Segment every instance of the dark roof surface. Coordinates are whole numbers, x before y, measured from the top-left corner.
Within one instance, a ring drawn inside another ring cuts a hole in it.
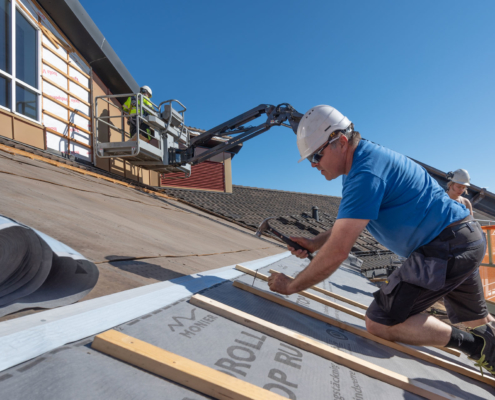
[[[298,236],[312,238],[332,227],[336,218],[341,199],[338,197],[241,186],[233,185],[233,193],[222,193],[196,190],[168,188],[163,190],[169,195],[242,224],[256,229],[263,220],[270,217],[276,217],[270,222],[271,226],[287,236]],[[363,261],[362,270],[367,276],[378,275],[383,275],[378,270],[389,273],[402,263],[403,259],[376,241],[366,229],[359,237],[352,249],[352,253]],[[491,206],[489,195],[474,205],[474,218],[486,221],[490,220],[495,221],[495,215],[486,212]],[[439,172],[431,174],[442,186],[446,186]],[[312,210],[314,206],[318,207],[319,221],[312,218]],[[472,198],[476,194],[474,188],[468,197]],[[485,200],[483,210],[476,209]]]
[[[182,189],[168,188],[164,189],[167,194],[191,204],[202,208],[233,220],[244,225],[257,229],[260,223],[266,218],[276,217],[270,224],[273,228],[288,236],[298,236],[312,238],[332,227],[336,218],[341,199],[338,197],[241,186],[233,185],[233,193],[227,193]],[[359,237],[352,249],[353,253],[363,260],[363,271],[370,269],[385,268],[395,264],[399,257],[380,244],[365,230]],[[318,207],[319,221],[312,218],[312,210],[314,206]]]
[[[291,216],[300,217],[304,212],[311,216],[312,206],[317,206],[320,210],[332,216],[336,216],[341,199],[338,197],[265,189],[233,185],[233,193],[225,193],[169,188],[164,189],[166,193],[236,221],[255,228],[266,218],[272,217]]]

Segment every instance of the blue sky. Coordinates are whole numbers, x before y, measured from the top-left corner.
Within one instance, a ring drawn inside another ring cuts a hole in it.
[[[209,129],[262,103],[275,104],[287,102],[303,113],[316,104],[330,104],[349,117],[364,137],[444,171],[466,168],[475,184],[495,192],[495,114],[494,109],[495,65],[495,2],[491,0],[464,1],[448,0],[424,1],[256,1],[181,1],[79,0],[87,11],[138,83],[152,87],[155,102],[177,97],[187,106],[186,121],[191,126]],[[233,161],[233,182],[240,185],[341,196],[341,180],[328,182],[306,162],[298,164],[296,137],[289,129],[280,126],[247,142]]]

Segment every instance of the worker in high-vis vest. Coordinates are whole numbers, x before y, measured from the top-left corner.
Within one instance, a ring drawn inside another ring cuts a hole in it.
[[[122,107],[125,113],[131,116],[128,120],[128,124],[130,125],[130,130],[131,138],[133,138],[136,133],[137,129],[136,118],[137,108],[140,108],[140,104],[138,104],[137,96],[130,96],[126,101]],[[153,105],[149,100],[152,96],[152,89],[148,86],[143,86],[140,88],[140,92],[143,96],[143,105],[145,105],[151,109],[153,109]],[[140,134],[142,134],[146,141],[150,141],[154,136],[152,129],[145,123],[141,119],[139,126]],[[144,108],[141,115],[145,117],[149,115],[149,114]]]

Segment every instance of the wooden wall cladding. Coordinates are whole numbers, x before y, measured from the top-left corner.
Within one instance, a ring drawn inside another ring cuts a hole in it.
[[[24,0],[16,2],[25,13],[39,28],[41,36],[41,74],[42,82],[41,86],[42,122],[44,126],[45,135],[42,148],[46,147],[67,154],[72,154],[88,161],[92,161],[92,152],[91,97],[90,66],[70,43],[63,33],[37,3],[31,0]]]

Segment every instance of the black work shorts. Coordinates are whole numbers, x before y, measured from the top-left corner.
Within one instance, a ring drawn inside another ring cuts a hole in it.
[[[391,274],[389,278],[389,283],[373,294],[375,299],[367,310],[366,316],[373,321],[384,325],[391,326],[401,323],[410,317],[420,313],[428,308],[440,299],[444,298],[449,319],[453,323],[465,322],[485,318],[488,314],[485,302],[482,285],[479,273],[479,268],[486,250],[486,238],[479,224],[473,220],[455,226],[446,228],[439,236],[429,243],[415,250],[402,266]]]

